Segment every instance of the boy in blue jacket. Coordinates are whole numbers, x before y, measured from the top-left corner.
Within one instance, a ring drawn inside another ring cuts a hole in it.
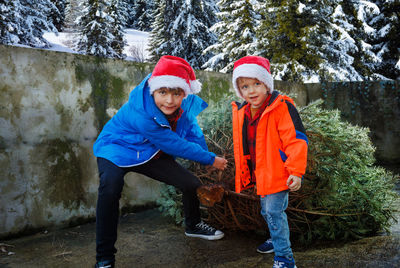
[[[103,128],[94,145],[94,153],[97,158],[100,180],[96,212],[96,267],[114,267],[116,249],[114,245],[117,239],[117,229],[119,213],[119,201],[124,183],[124,175],[129,172],[136,172],[157,180],[174,186],[181,190],[185,220],[185,235],[192,237],[197,237],[209,240],[221,239],[225,234],[202,222],[200,216],[199,203],[196,192],[201,183],[199,179],[175,161],[175,157],[191,160],[223,170],[227,164],[227,160],[208,151],[204,136],[195,117],[208,106],[201,98],[193,94],[200,92],[201,85],[196,78],[192,67],[182,58],[171,56],[163,56],[156,65],[153,71],[130,93],[129,100]]]

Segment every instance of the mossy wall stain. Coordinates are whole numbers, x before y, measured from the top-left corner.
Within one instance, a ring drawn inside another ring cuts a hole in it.
[[[89,109],[91,107],[90,100],[86,99],[78,99],[78,103],[79,109],[82,113],[86,113]],[[81,92],[78,93],[81,94]]]
[[[61,120],[60,127],[61,127],[63,131],[68,131],[70,126],[73,121],[74,115],[72,111],[68,109],[62,104],[58,102],[58,103],[55,104],[55,110],[58,115],[60,115],[60,122]]]
[[[78,64],[75,68],[75,74],[78,82],[82,83],[83,81],[88,80],[92,86],[91,101],[90,105],[94,108],[96,119],[96,126],[99,132],[110,118],[106,112],[107,108],[111,106],[117,109],[122,105],[126,96],[124,90],[126,82],[122,79],[114,76],[101,64],[101,60],[96,60],[96,65],[89,64],[87,65]],[[88,103],[82,103],[81,109],[83,109]]]
[[[109,94],[110,100],[110,105],[113,107],[120,107],[125,97],[124,88],[126,82],[124,81],[120,78],[111,76],[110,79],[111,89]]]
[[[150,73],[151,73],[154,66],[153,64],[135,63],[131,65],[129,69],[133,71],[129,75],[131,78],[132,76],[132,81],[137,81],[138,83],[136,84],[138,84]]]
[[[80,161],[73,150],[73,147],[70,142],[60,139],[49,140],[43,144],[47,149],[47,156],[46,160],[48,165],[48,173],[46,187],[50,202],[57,204],[63,204],[65,208],[76,209],[82,204],[86,203],[85,192],[82,186],[82,181],[83,181]]]
[[[9,119],[14,118],[19,118],[21,115],[21,100],[24,94],[23,90],[15,90],[10,87],[6,85],[5,85],[1,87],[0,88],[0,95],[2,100],[0,102],[0,116],[3,118]],[[7,103],[9,107],[11,105],[12,110],[11,113],[8,110]]]

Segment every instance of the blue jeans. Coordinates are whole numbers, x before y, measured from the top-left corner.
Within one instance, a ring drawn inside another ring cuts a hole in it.
[[[267,222],[270,233],[271,238],[274,248],[275,255],[278,256],[285,257],[289,259],[293,259],[293,254],[291,249],[291,245],[289,237],[290,235],[288,223],[287,218],[285,211],[288,205],[288,199],[289,191],[282,191],[277,193],[271,194],[260,198],[261,204],[261,214]]]

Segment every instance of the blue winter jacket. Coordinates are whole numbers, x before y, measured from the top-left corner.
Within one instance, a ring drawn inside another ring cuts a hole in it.
[[[104,158],[121,167],[128,167],[142,164],[148,161],[153,157],[161,150],[166,154],[191,160],[207,165],[212,165],[215,159],[215,153],[209,152],[202,132],[195,117],[209,105],[196,95],[188,95],[182,102],[181,107],[183,112],[177,123],[176,132],[172,131],[168,122],[164,114],[159,110],[150,94],[147,82],[151,74],[149,74],[138,86],[131,91],[128,102],[123,105],[116,115],[111,118],[104,127],[93,146],[95,156]]]

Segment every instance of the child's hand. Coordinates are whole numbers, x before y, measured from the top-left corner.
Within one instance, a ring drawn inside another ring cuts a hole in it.
[[[290,175],[287,181],[287,185],[288,185],[290,191],[296,191],[300,189],[301,185],[301,178],[294,175]]]
[[[215,160],[212,166],[220,170],[224,170],[227,166],[227,162],[229,162],[224,158],[216,156],[215,159]]]

